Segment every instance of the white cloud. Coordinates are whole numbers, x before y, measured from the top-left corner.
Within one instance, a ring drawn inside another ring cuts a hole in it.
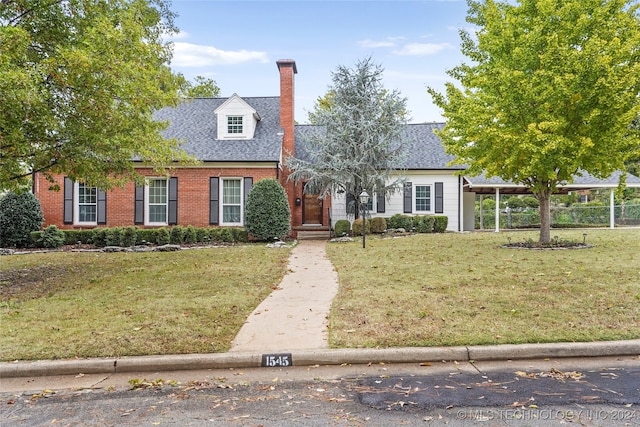
[[[431,43],[410,43],[405,45],[400,49],[394,51],[393,53],[398,55],[407,56],[423,56],[435,54],[445,49],[454,47],[448,43],[435,44]]]
[[[360,47],[369,48],[377,48],[392,47],[396,46],[398,41],[405,39],[402,37],[388,37],[387,39],[379,41],[368,39],[358,41],[357,43]]]
[[[270,61],[266,52],[242,50],[236,51],[227,51],[216,48],[212,46],[199,45],[183,42],[175,42],[172,63],[173,66],[180,67],[197,67],[219,65],[230,65],[251,62],[259,62],[264,63]]]

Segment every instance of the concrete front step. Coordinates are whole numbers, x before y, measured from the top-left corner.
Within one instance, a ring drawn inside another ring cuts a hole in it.
[[[329,230],[314,230],[312,231],[307,230],[303,231],[297,231],[297,240],[330,240],[331,235]]]

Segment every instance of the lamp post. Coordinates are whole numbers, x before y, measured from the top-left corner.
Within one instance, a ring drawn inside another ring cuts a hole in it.
[[[366,208],[369,198],[369,194],[365,191],[364,190],[360,193],[359,198],[359,200],[361,205],[362,217],[362,244],[363,250],[366,246],[366,236]]]

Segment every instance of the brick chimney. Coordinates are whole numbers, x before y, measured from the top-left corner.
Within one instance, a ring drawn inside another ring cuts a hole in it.
[[[295,146],[294,127],[295,123],[294,114],[294,78],[297,73],[297,69],[295,61],[290,59],[282,59],[277,61],[277,65],[280,73],[280,125],[284,132],[282,140],[282,155],[283,161],[286,157],[295,155]],[[295,238],[297,234],[294,227],[298,226],[302,224],[302,211],[301,206],[296,204],[296,199],[302,197],[301,187],[288,180],[289,172],[284,165],[280,177],[280,182],[286,191],[291,212],[291,225],[292,227],[290,235]]]
[[[277,65],[280,73],[280,126],[284,129],[283,146],[283,156],[291,155],[295,155],[294,140],[294,76],[297,72],[296,62],[291,59],[282,59],[277,61]]]

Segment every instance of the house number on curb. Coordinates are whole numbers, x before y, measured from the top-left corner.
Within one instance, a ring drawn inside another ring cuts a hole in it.
[[[281,354],[262,354],[262,367],[287,367],[293,365],[291,353],[285,353]]]

